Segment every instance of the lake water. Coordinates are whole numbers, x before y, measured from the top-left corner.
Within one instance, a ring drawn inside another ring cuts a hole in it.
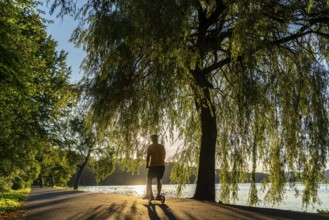
[[[119,194],[132,195],[140,197],[144,196],[145,192],[145,185],[133,185],[129,186],[80,186],[79,189],[83,191],[95,192],[110,193]],[[299,211],[303,211],[302,206],[301,197],[295,197],[293,190],[287,190],[285,197],[285,199],[282,204],[273,206],[270,204],[265,203],[261,201],[256,207],[262,207],[282,209],[289,210]],[[329,210],[329,184],[321,184],[318,193],[321,203],[322,204],[315,204],[313,208],[312,206],[308,207],[307,212],[317,212],[317,209],[324,210]],[[239,200],[233,204],[240,205],[247,205],[250,184],[245,184],[239,184]],[[196,184],[188,184],[183,190],[179,198],[188,198],[192,197],[195,191]],[[169,185],[164,184],[162,190],[165,194],[167,198],[173,197],[177,197],[175,193],[178,186],[176,185]],[[220,184],[216,184],[216,199],[220,189]],[[303,185],[297,185],[298,190],[303,190]],[[156,192],[156,187],[157,186],[153,185],[153,192]],[[259,193],[261,185],[259,183],[257,186]],[[259,198],[262,199],[262,194],[259,194]]]

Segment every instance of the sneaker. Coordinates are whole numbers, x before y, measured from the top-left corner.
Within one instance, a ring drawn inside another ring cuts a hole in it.
[[[161,200],[161,195],[157,195],[156,200]]]

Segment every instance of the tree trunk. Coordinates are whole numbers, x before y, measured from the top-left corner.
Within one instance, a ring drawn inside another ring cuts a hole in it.
[[[74,189],[78,189],[81,176],[84,169],[88,162],[90,156],[90,152],[89,150],[87,157],[86,155],[85,161],[82,163],[83,164],[78,166],[79,168],[77,175],[75,179],[74,185]]]
[[[85,166],[84,165],[80,165],[79,167],[78,165],[79,169],[77,175],[75,179],[74,185],[74,189],[78,189],[79,184],[81,176]]]
[[[210,98],[209,89],[204,89],[204,100],[203,104],[199,105],[200,114],[201,120],[202,132],[200,152],[199,165],[198,175],[196,189],[193,199],[202,200],[215,201],[215,156],[217,133],[215,110],[212,103]]]

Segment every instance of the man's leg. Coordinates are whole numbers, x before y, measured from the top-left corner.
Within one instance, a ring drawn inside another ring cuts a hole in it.
[[[152,186],[152,178],[148,176],[146,180],[146,192],[144,197],[142,198],[144,199],[148,199],[151,194],[153,197]]]
[[[157,197],[160,197],[162,186],[162,179],[157,177],[157,194],[158,192]]]
[[[147,178],[146,191],[146,195],[150,195],[151,194],[152,195],[153,194],[151,184],[152,186],[152,178],[148,177]]]
[[[147,181],[148,189],[147,194],[152,197],[153,197],[152,186],[152,178],[148,178]]]

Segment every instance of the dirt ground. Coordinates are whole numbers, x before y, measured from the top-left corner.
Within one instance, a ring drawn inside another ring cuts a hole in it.
[[[240,219],[244,220],[271,219],[281,219],[316,220],[329,219],[328,215],[315,214],[264,208],[257,208],[242,206],[237,206],[196,201],[191,199],[171,198],[167,198],[165,204],[162,205],[159,201],[155,201],[149,204],[147,200],[132,196],[115,194],[95,193],[84,192],[51,188],[33,188],[24,206],[20,211],[24,216],[20,215],[19,219],[36,220],[44,219],[51,220],[61,220],[106,219],[167,219],[174,220],[178,219],[205,220],[209,219],[232,220]]]

